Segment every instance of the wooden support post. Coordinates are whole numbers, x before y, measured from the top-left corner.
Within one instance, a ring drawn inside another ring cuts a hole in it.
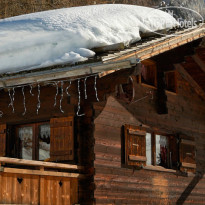
[[[205,92],[197,83],[189,74],[184,68],[184,67],[179,64],[176,64],[175,66],[177,70],[182,76],[185,80],[187,80],[190,84],[195,90],[197,93],[198,94],[205,100]]]
[[[164,72],[162,70],[158,69],[157,76],[157,103],[156,101],[157,105],[157,113],[160,114],[168,114],[167,102],[167,98],[165,90],[166,87],[164,79]]]

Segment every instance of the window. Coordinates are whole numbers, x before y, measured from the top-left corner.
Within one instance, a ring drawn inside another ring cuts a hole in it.
[[[165,72],[165,76],[166,90],[167,90],[171,92],[177,93],[177,76],[176,71],[167,71],[169,72]]]
[[[55,118],[50,119],[50,121],[46,122],[26,124],[13,126],[0,125],[0,145],[1,149],[0,156],[4,156],[24,159],[31,160],[61,161],[74,160],[74,146],[73,123],[73,117],[69,117]]]
[[[16,140],[19,141],[18,156],[19,158],[31,160],[45,160],[50,158],[50,126],[49,122],[44,122],[46,123],[36,123],[24,125],[17,126],[15,127],[16,131]]]
[[[156,154],[155,159],[157,160],[153,163],[156,165],[164,167],[164,168],[177,169],[178,153],[178,148],[177,150],[178,143],[177,145],[177,140],[176,136],[171,136],[163,135],[153,134],[155,138],[155,146]]]
[[[180,139],[175,135],[170,135],[155,133],[143,127],[129,125],[125,125],[125,162],[127,165],[131,165],[143,167],[148,165],[159,166],[163,167],[167,169],[172,169],[176,170],[179,169],[183,172],[195,172],[196,167],[195,160],[195,144],[192,138],[184,136],[180,136]]]

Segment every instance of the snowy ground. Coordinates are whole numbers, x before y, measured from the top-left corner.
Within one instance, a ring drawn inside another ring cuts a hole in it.
[[[162,11],[140,6],[124,5],[111,4],[107,5],[98,5],[61,9],[35,13],[0,20],[0,73],[11,72],[18,72],[18,71],[68,62],[74,63],[87,60],[87,58],[95,55],[95,53],[89,49],[97,47],[121,42],[128,43],[140,40],[139,31],[143,32],[154,31],[177,26],[178,24],[172,16]]]

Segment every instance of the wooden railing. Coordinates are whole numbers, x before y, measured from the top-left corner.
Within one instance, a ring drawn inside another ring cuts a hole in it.
[[[83,177],[83,175],[78,173],[72,173],[72,170],[79,171],[84,169],[84,167],[76,165],[67,164],[59,163],[46,162],[30,160],[21,159],[2,157],[0,157],[0,172],[12,173],[23,174],[39,175],[50,176],[72,177],[76,178]],[[5,164],[10,164],[26,166],[28,167],[29,166],[34,167],[34,169],[24,169],[14,168],[4,167]],[[70,170],[67,172],[60,172],[57,170]],[[48,169],[54,169],[58,171],[51,171]],[[39,168],[39,170],[36,170],[36,168]],[[47,169],[46,171],[44,170]]]

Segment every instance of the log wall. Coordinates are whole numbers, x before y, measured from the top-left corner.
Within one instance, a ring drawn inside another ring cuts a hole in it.
[[[156,90],[150,87],[141,85],[136,85],[136,100],[146,95],[146,92],[152,90],[154,93],[154,100],[148,98],[131,105],[126,104],[112,96],[108,97],[107,103],[96,103],[94,107],[96,114],[99,114],[95,120],[95,131],[94,135],[95,139],[95,162],[94,160],[95,174],[94,179],[96,190],[95,188],[94,196],[97,204],[164,204],[205,204],[205,178],[203,177],[205,165],[205,110],[204,102],[195,92],[188,82],[178,75],[178,93],[176,94],[166,92],[168,99],[167,103],[168,109],[168,114],[164,115],[157,115],[155,105],[156,95],[155,97]],[[127,123],[134,125],[144,124],[169,133],[182,133],[195,137],[197,153],[197,175],[189,176],[183,176],[179,173],[173,173],[147,170],[143,169],[139,170],[131,169],[124,167],[122,147],[122,126]]]

